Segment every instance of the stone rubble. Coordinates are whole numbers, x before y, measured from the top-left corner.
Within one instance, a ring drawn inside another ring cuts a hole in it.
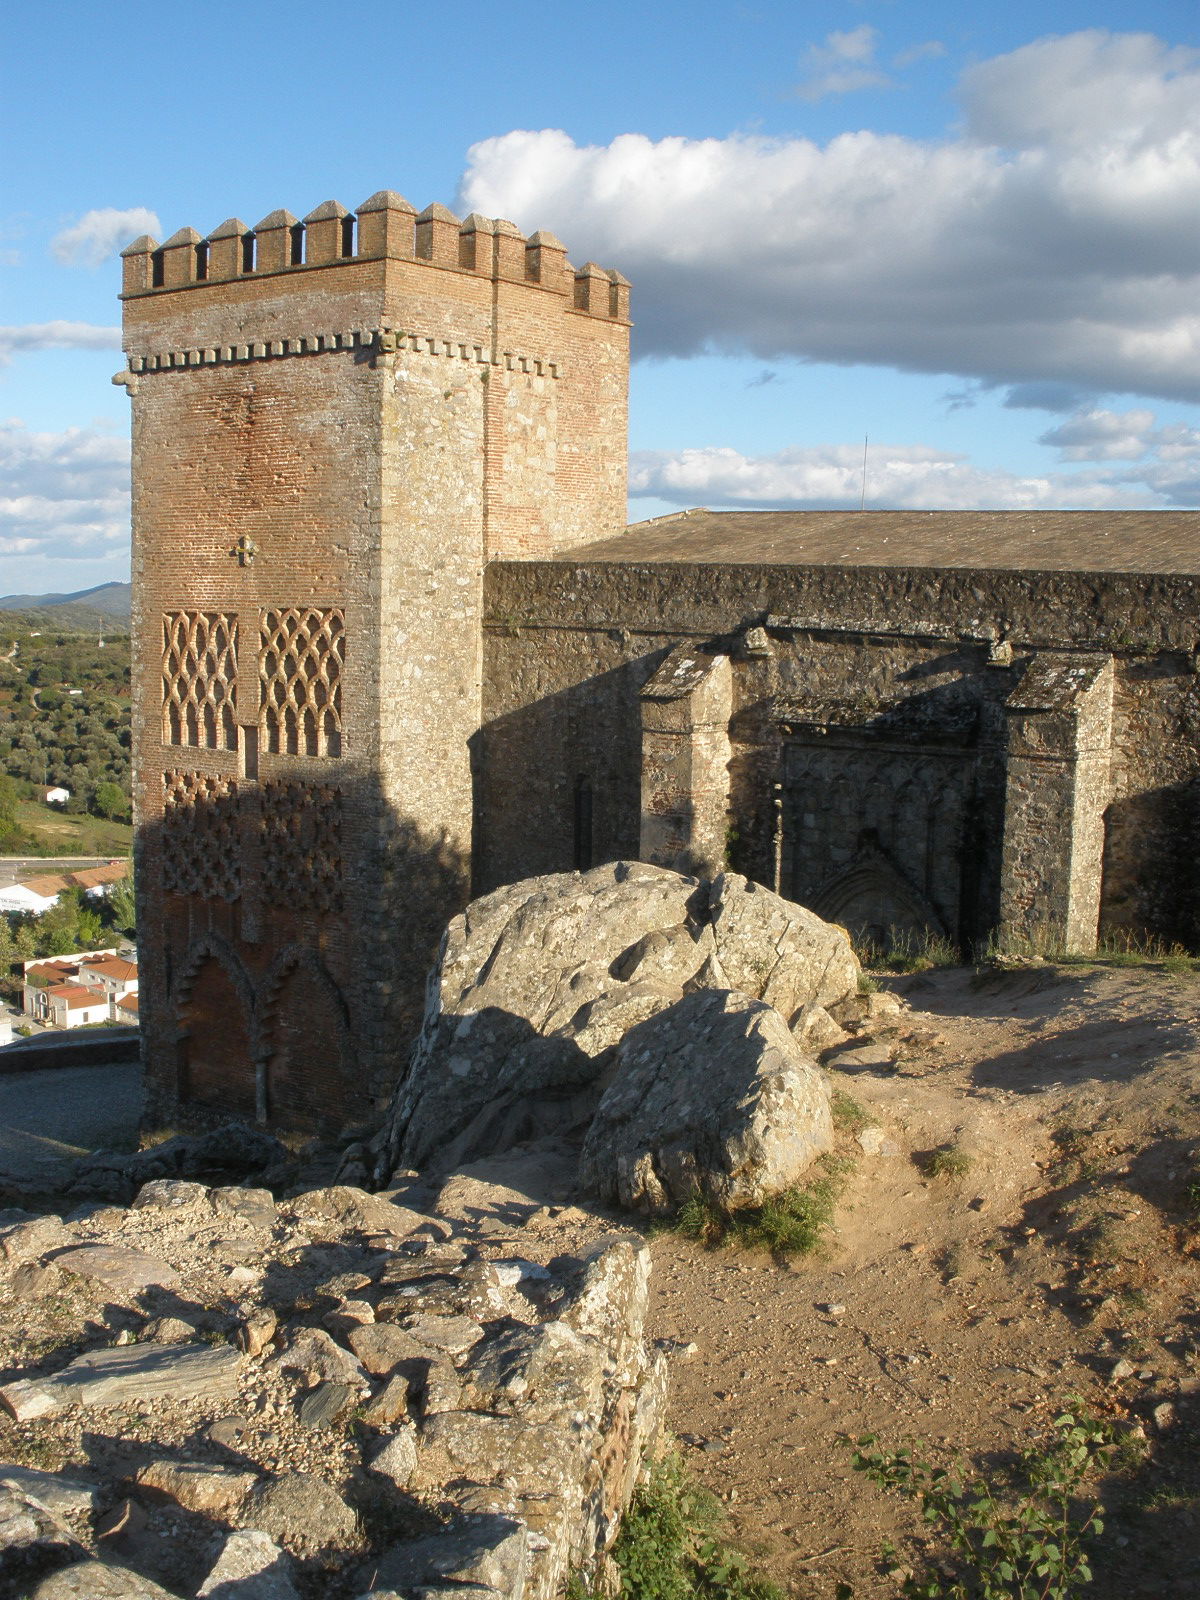
[[[286,1199],[159,1174],[123,1207],[85,1204],[65,1219],[9,1213],[0,1224],[0,1305],[15,1274],[45,1268],[43,1287],[0,1313],[0,1551],[0,1571],[22,1574],[31,1600],[381,1600],[398,1593],[479,1590],[478,1600],[554,1600],[571,1570],[597,1571],[665,1412],[667,1358],[643,1339],[650,1255],[639,1238],[576,1228],[547,1235],[541,1254],[505,1221],[504,1189],[483,1224],[410,1204],[417,1186],[393,1197],[339,1185]],[[230,1264],[253,1269],[231,1282]]]

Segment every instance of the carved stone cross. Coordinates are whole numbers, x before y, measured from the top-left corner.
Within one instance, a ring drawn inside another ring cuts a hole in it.
[[[253,540],[244,535],[239,538],[234,548],[229,551],[230,557],[236,557],[240,565],[244,567],[252,564],[259,549]]]

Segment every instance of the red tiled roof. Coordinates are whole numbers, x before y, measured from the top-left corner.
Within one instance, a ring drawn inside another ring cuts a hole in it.
[[[129,864],[126,860],[108,865],[78,870],[69,874],[72,884],[85,889],[123,880],[128,875]]]
[[[78,975],[80,964],[76,958],[61,958],[56,960],[51,959],[25,967],[25,981],[38,983],[56,978]]]
[[[23,881],[15,887],[25,888],[35,894],[47,897],[56,896],[69,887],[68,881],[65,877],[48,875]]]
[[[81,1009],[87,1007],[100,1006],[104,1004],[103,997],[96,991],[74,984],[61,984],[48,989],[48,994],[52,999],[65,1001],[68,1009]]]
[[[84,961],[82,965],[87,971],[122,982],[138,978],[138,963],[114,956],[112,957],[95,957]]]
[[[139,997],[137,992],[126,996],[117,1002],[117,1009],[129,1012],[135,1015],[139,1013]]]

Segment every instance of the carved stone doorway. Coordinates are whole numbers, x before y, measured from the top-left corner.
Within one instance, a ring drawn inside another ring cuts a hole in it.
[[[876,739],[862,729],[830,728],[793,733],[785,740],[779,798],[778,876],[781,893],[847,928],[856,939],[885,952],[900,945],[918,945],[931,936],[963,944],[971,918],[968,886],[969,826],[974,774],[973,752],[960,746],[914,745]]]

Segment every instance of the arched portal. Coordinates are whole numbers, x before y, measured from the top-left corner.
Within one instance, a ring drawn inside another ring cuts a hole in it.
[[[264,988],[262,1054],[266,1064],[266,1109],[268,1122],[313,1129],[337,1123],[352,1115],[347,1015],[340,991],[319,957],[312,950],[286,950]]]
[[[177,1010],[179,1050],[179,1099],[234,1115],[253,1118],[256,1110],[255,1073],[251,1041],[252,1031],[245,984],[239,981],[240,974],[213,949],[198,954],[181,985]]]

